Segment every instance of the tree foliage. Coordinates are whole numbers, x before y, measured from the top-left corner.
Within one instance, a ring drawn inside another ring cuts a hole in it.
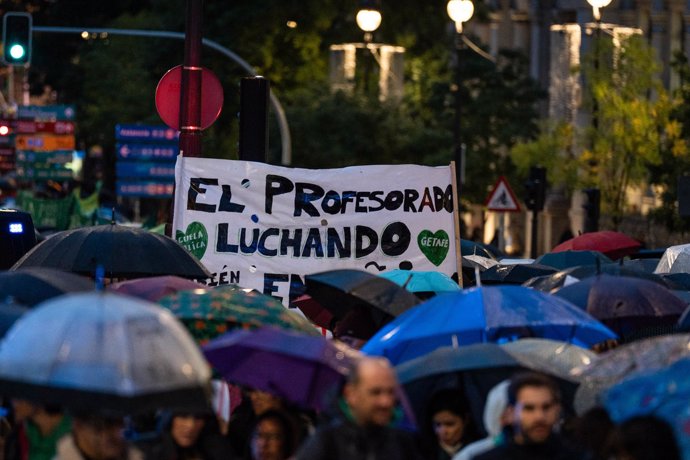
[[[453,157],[454,102],[451,88],[454,82],[454,29],[445,12],[445,1],[418,2],[414,0],[383,2],[384,21],[374,40],[405,46],[405,96],[401,104],[387,104],[359,92],[349,95],[330,92],[328,85],[328,49],[331,44],[361,41],[361,33],[355,23],[356,4],[343,0],[242,0],[234,2],[204,2],[203,35],[230,49],[254,67],[257,73],[266,77],[285,108],[292,135],[293,165],[320,168],[369,163],[407,163],[446,165]],[[155,86],[167,70],[183,62],[183,41],[116,36],[92,37],[42,35],[34,47],[35,64],[31,77],[37,92],[45,84],[57,89],[60,103],[75,103],[78,108],[78,136],[86,145],[101,144],[114,170],[114,124],[134,122],[159,122],[154,105]],[[461,128],[467,149],[467,180],[462,194],[467,201],[482,202],[488,189],[500,174],[512,174],[513,168],[507,152],[517,141],[531,138],[537,131],[536,101],[543,95],[528,75],[526,56],[504,51],[495,64],[466,49],[462,51]],[[184,32],[186,0],[108,1],[107,14],[95,12],[93,1],[77,0],[70,2],[45,2],[35,17],[36,24],[175,31]],[[239,94],[239,82],[248,72],[221,55],[205,47],[202,64],[218,74],[226,94],[220,119],[204,133],[203,146],[206,155],[224,158],[237,158]],[[281,146],[272,114],[269,162],[278,162]],[[488,17],[487,5],[478,5],[474,21]]]

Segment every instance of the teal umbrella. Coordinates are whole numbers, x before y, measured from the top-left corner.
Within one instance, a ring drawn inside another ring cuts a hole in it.
[[[545,254],[536,259],[534,263],[550,266],[560,270],[572,267],[587,265],[592,265],[612,263],[611,259],[600,252],[591,250],[569,250],[565,251]]]
[[[379,276],[388,279],[405,288],[412,293],[425,292],[439,293],[442,292],[452,292],[461,290],[458,284],[447,275],[443,273],[435,271],[419,271],[395,269],[379,274]]]

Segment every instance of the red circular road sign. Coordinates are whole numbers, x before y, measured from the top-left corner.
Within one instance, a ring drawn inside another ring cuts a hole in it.
[[[164,123],[174,129],[180,130],[180,112],[182,69],[181,65],[171,69],[162,77],[157,86],[155,96],[155,102],[158,113]],[[219,117],[223,104],[223,90],[219,80],[212,71],[202,67],[201,90],[201,129],[207,129]]]

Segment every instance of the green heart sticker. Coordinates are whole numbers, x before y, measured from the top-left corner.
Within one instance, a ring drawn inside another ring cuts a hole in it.
[[[419,248],[429,261],[438,267],[444,260],[448,253],[450,245],[450,240],[448,234],[443,230],[439,230],[434,233],[428,230],[424,230],[419,233],[417,240]]]
[[[208,245],[208,235],[204,225],[199,222],[193,222],[188,225],[186,232],[183,232],[177,229],[176,236],[176,240],[199,260],[201,260],[205,252]]]

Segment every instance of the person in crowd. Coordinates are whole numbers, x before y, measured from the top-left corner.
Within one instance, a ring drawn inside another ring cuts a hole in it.
[[[504,442],[503,433],[505,427],[509,426],[511,422],[508,416],[508,396],[507,392],[510,381],[505,380],[492,388],[488,394],[484,409],[483,419],[484,427],[488,435],[487,437],[471,443],[461,449],[453,458],[453,460],[469,460],[478,455],[488,451]]]
[[[295,446],[294,426],[288,415],[281,411],[275,410],[268,410],[260,415],[257,419],[251,435],[251,455],[250,460],[287,460],[294,454]]]
[[[569,435],[570,439],[579,446],[585,448],[590,454],[589,460],[608,460],[609,456],[606,451],[608,444],[608,440],[615,426],[609,416],[608,412],[602,407],[597,406],[590,409],[578,417],[574,418],[572,429]],[[564,431],[564,435],[568,436],[568,433]]]
[[[614,427],[608,442],[607,458],[615,460],[655,460],[659,459],[670,460],[681,460],[682,456],[672,428],[666,421],[653,416],[635,416]]]
[[[71,431],[71,418],[65,414],[61,407],[53,405],[40,405],[24,400],[14,399],[12,403],[15,419],[14,429],[8,438],[5,445],[5,460],[51,460],[55,455],[58,440]]]
[[[397,377],[393,368],[387,359],[378,357],[366,357],[361,359],[352,371],[343,389],[341,403],[341,416],[324,426],[320,427],[312,437],[306,441],[295,457],[299,460],[397,460],[421,458],[416,441],[410,433],[389,426],[393,420],[396,404]]]
[[[147,460],[229,460],[236,457],[228,439],[221,435],[215,416],[209,412],[174,412],[165,423],[160,438],[143,447]]]
[[[518,374],[512,378],[508,388],[508,400],[507,417],[512,421],[511,428],[504,433],[505,439],[503,443],[484,453],[473,458],[477,460],[493,460],[497,459],[506,460],[518,459],[545,460],[573,460],[586,458],[584,454],[573,447],[561,436],[557,432],[557,427],[560,417],[560,392],[558,387],[552,379],[542,374],[529,372]]]
[[[228,425],[227,436],[236,452],[245,457],[250,457],[250,444],[252,430],[258,419],[265,413],[271,411],[279,411],[288,418],[292,426],[291,433],[293,437],[290,444],[297,446],[313,431],[312,422],[309,415],[292,407],[281,398],[270,393],[255,389],[249,389],[245,392],[247,396],[239,408],[235,411]]]
[[[138,449],[127,442],[124,437],[124,422],[122,417],[102,415],[91,412],[72,412],[72,427],[71,432],[61,438],[58,442],[55,460],[144,460],[143,453]]]
[[[426,424],[426,430],[432,433],[425,433],[425,457],[430,459],[449,460],[467,443],[476,439],[475,432],[472,426],[470,408],[461,390],[453,388],[436,392],[430,399],[427,410],[429,419]]]

